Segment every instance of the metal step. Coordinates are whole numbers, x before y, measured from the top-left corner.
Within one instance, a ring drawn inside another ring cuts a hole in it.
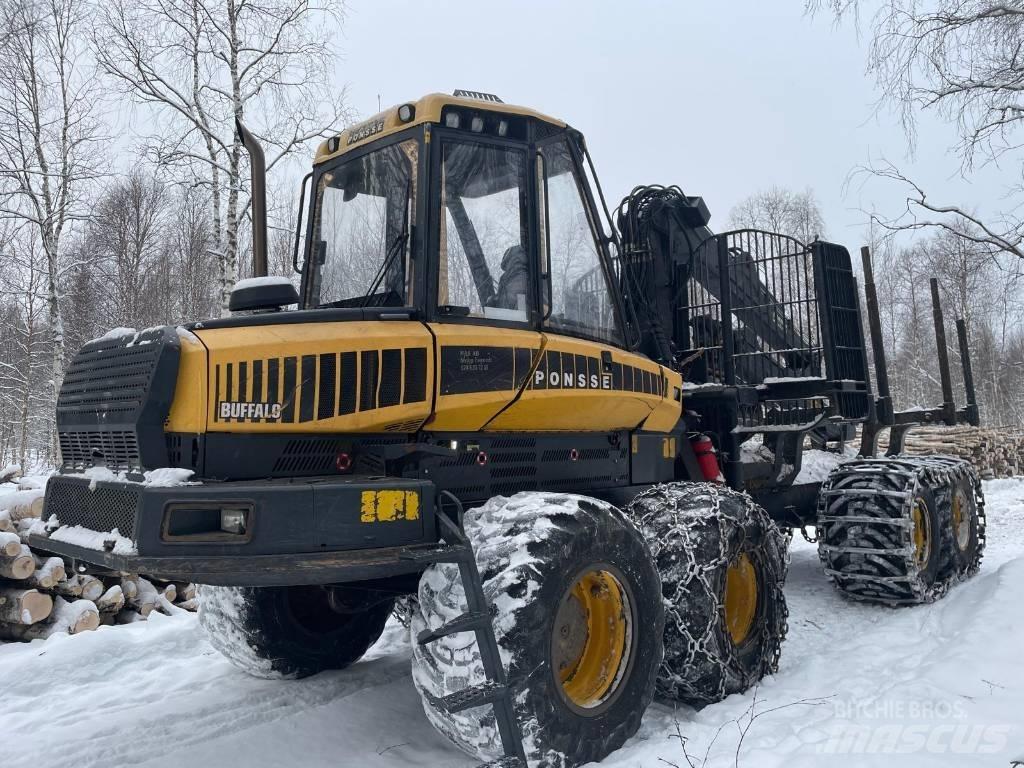
[[[456,692],[442,697],[436,697],[428,694],[431,701],[435,706],[453,714],[464,710],[495,703],[509,695],[509,688],[505,685],[488,681]]]
[[[489,612],[470,612],[461,615],[434,630],[422,630],[417,637],[418,645],[424,645],[444,637],[463,632],[475,631],[491,622],[493,615]]]
[[[493,761],[477,766],[477,768],[527,768],[527,763],[519,757],[504,757],[497,760]]]
[[[402,553],[398,559],[426,565],[445,562],[452,563],[457,563],[473,557],[471,549],[465,545],[440,545],[432,548],[410,550]]]

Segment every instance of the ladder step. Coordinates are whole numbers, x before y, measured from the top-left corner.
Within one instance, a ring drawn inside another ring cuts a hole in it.
[[[469,612],[461,615],[434,630],[422,630],[417,637],[417,644],[423,645],[448,636],[463,632],[474,631],[480,628],[485,628],[492,619],[490,612]]]
[[[456,692],[442,697],[437,697],[427,694],[434,706],[453,714],[468,709],[492,704],[508,695],[510,691],[507,686],[488,681]]]
[[[477,766],[477,768],[527,768],[527,763],[518,757],[510,757],[506,756],[497,760],[493,761]]]
[[[472,557],[472,552],[468,546],[462,545],[447,546],[441,545],[425,549],[417,549],[404,552],[399,556],[400,560],[410,561],[420,564],[430,564],[446,562],[453,563],[460,562],[468,557]]]

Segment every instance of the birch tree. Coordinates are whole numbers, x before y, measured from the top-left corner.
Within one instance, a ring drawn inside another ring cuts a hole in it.
[[[825,235],[824,219],[813,191],[809,189],[799,192],[775,186],[752,194],[733,207],[729,216],[731,227],[758,229],[790,236],[806,244]]]
[[[239,226],[247,211],[242,147],[234,132],[234,119],[244,120],[267,148],[269,170],[314,140],[339,130],[346,120],[345,89],[336,85],[333,70],[332,30],[341,25],[341,5],[333,0],[320,7],[303,0],[114,0],[100,7],[94,32],[95,52],[100,65],[136,103],[151,109],[158,126],[143,141],[155,162],[174,171],[179,180],[204,187],[210,195],[210,218],[219,265],[218,283],[221,311],[226,311],[230,291],[237,276],[240,245]]]
[[[0,215],[28,225],[43,254],[47,325],[50,349],[49,387],[54,401],[64,373],[65,341],[60,285],[68,265],[65,255],[68,230],[86,215],[84,194],[100,172],[99,143],[103,140],[96,114],[100,102],[81,33],[86,10],[79,0],[0,0]]]
[[[873,218],[890,231],[941,230],[993,253],[1005,252],[1024,259],[1024,219],[1020,213],[1024,197],[1024,156],[1020,153],[1024,113],[1024,3],[1014,0],[883,0],[870,18],[871,41],[866,68],[874,77],[883,102],[899,116],[914,149],[917,125],[923,115],[932,115],[949,123],[954,132],[950,148],[959,158],[962,174],[969,179],[982,167],[1004,178],[1005,204],[983,214],[970,205],[940,199],[895,164],[884,159],[859,169],[904,188],[906,195],[902,209]],[[859,14],[865,4],[859,0],[807,0],[810,10],[827,9],[841,19]]]

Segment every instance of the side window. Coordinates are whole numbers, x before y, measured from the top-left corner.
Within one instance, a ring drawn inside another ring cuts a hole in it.
[[[531,296],[525,209],[526,156],[521,150],[477,144],[446,142],[442,148],[442,220],[440,243],[438,306],[468,316],[525,322],[529,319]]]
[[[541,215],[543,221],[546,212],[546,226],[542,228],[542,264],[550,264],[549,287],[550,307],[545,307],[546,325],[557,331],[580,334],[616,344],[622,344],[622,336],[617,324],[612,297],[577,180],[568,147],[563,141],[541,149],[543,160],[537,164],[541,183]]]
[[[415,222],[416,174],[419,144],[414,140],[390,145],[353,159],[346,160],[322,175],[319,184],[314,240],[322,250],[323,261],[318,270],[318,306],[404,306],[411,300],[411,232]]]

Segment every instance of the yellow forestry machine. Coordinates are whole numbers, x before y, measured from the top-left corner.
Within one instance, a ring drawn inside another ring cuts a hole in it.
[[[609,212],[581,133],[566,123],[484,93],[458,91],[401,104],[324,141],[303,184],[294,259],[302,284],[266,276],[263,152],[249,131],[237,126],[252,159],[255,276],[234,287],[229,317],[99,339],[85,345],[70,364],[56,408],[63,465],[46,486],[46,528],[31,545],[100,568],[201,583],[200,620],[215,647],[252,674],[298,676],[351,665],[379,638],[397,600],[410,595],[414,680],[429,719],[459,746],[494,765],[570,767],[602,759],[633,735],[654,696],[700,707],[746,689],[776,669],[788,621],[784,591],[789,530],[814,527],[827,576],[849,597],[891,605],[929,602],[977,570],[984,545],[983,498],[975,471],[959,459],[900,456],[905,429],[918,422],[978,423],[965,332],[958,326],[968,405],[955,409],[937,286],[932,287],[944,403],[933,409],[893,413],[869,256],[863,255],[876,388],[870,383],[859,292],[846,248],[759,231],[711,232],[706,204],[674,187],[640,186]],[[877,456],[877,432],[891,428],[888,455]],[[859,457],[844,452],[858,424],[862,434]]]

